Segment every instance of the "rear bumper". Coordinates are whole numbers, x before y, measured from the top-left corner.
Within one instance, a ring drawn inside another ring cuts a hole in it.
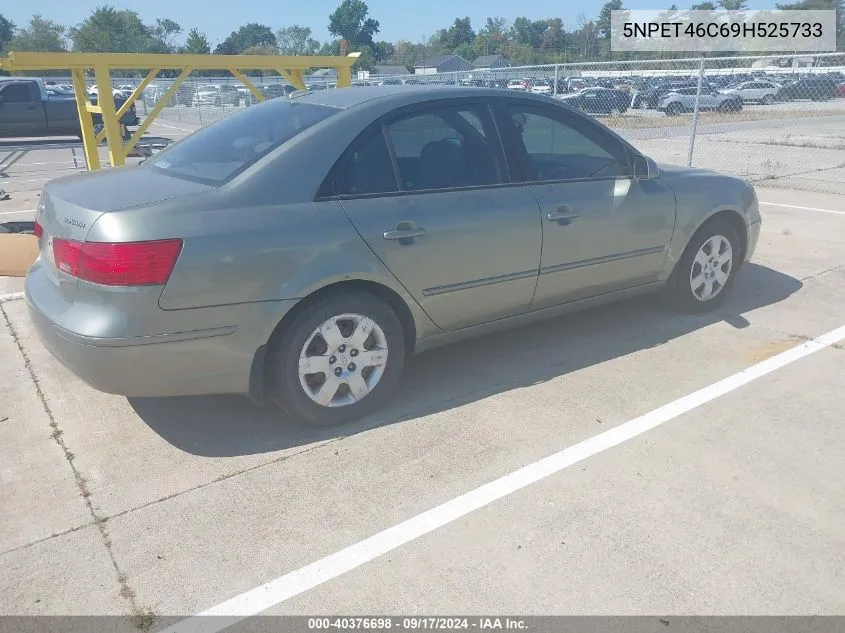
[[[49,352],[78,377],[99,391],[131,397],[157,397],[250,392],[250,378],[256,351],[266,343],[279,318],[296,302],[286,301],[163,312],[165,317],[177,321],[168,333],[136,336],[102,337],[72,331],[56,322],[68,313],[89,312],[91,321],[108,321],[108,308],[94,305],[66,305],[63,312],[56,312],[56,291],[35,264],[26,278],[25,295],[32,322],[40,338]],[[184,330],[179,324],[191,321],[191,312],[197,322],[206,323],[208,310],[219,310],[225,322],[234,320],[233,325]]]

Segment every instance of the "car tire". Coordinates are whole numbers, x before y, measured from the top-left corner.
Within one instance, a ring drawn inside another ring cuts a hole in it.
[[[678,103],[671,103],[666,107],[665,114],[668,116],[677,116],[681,114],[682,110],[682,106]]]
[[[386,302],[369,293],[343,291],[324,296],[304,306],[284,328],[272,343],[268,358],[268,386],[272,401],[281,409],[301,421],[320,426],[335,426],[360,417],[378,408],[391,394],[403,368],[406,342],[402,324],[393,310]],[[300,373],[302,356],[309,358],[328,358],[326,368],[334,372],[340,369],[344,376],[335,378],[325,372]],[[330,406],[319,403],[320,389],[330,377],[337,385]],[[336,341],[343,341],[344,348],[330,345],[319,331],[329,323],[335,323]],[[354,347],[354,330],[364,319],[369,319],[365,326],[370,328],[360,350]],[[357,367],[354,362],[364,351],[385,353],[370,355],[376,362],[385,361],[381,366]],[[359,388],[367,385],[371,390],[356,401],[351,391],[352,379]]]
[[[702,313],[712,310],[721,305],[731,288],[742,261],[739,236],[733,226],[727,221],[718,219],[707,223],[698,230],[687,246],[673,273],[667,292],[667,297],[675,308],[686,313]]]
[[[767,105],[772,105],[774,102],[774,95],[770,94],[766,94],[763,98],[762,100],[762,104]]]

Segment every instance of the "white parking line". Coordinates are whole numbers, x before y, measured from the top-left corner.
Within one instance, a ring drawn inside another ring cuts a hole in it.
[[[615,447],[796,361],[837,343],[845,338],[845,325],[824,335],[806,342],[643,415],[488,483],[326,557],[234,597],[165,629],[163,633],[214,633],[340,576],[393,550],[530,485],[546,478],[588,458]]]
[[[22,299],[25,297],[24,292],[15,292],[17,293],[0,294],[0,303]]]
[[[769,206],[791,208],[795,209],[812,211],[833,214],[841,215],[845,215],[845,211],[834,210],[811,207],[794,205],[778,203],[766,202],[760,201],[759,204]]]
[[[36,210],[29,209],[28,210],[12,211],[10,211],[0,212],[0,216],[15,215],[34,213],[35,211]]]
[[[162,123],[156,121],[152,124],[164,127],[183,131],[188,132],[193,132],[197,130],[183,128]]]

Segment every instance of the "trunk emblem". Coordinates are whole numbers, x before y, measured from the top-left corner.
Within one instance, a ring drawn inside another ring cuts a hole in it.
[[[88,225],[78,220],[71,218],[65,217],[64,222],[69,225],[83,229]]]

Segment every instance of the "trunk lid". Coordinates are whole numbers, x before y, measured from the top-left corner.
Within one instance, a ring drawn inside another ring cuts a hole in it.
[[[60,269],[54,257],[54,243],[56,239],[84,242],[95,222],[105,214],[208,190],[210,186],[163,175],[150,168],[129,167],[71,176],[50,182],[43,190],[36,212],[36,221],[41,225],[43,233],[39,241],[40,253],[45,273],[61,290],[66,300],[72,299],[79,280]]]

